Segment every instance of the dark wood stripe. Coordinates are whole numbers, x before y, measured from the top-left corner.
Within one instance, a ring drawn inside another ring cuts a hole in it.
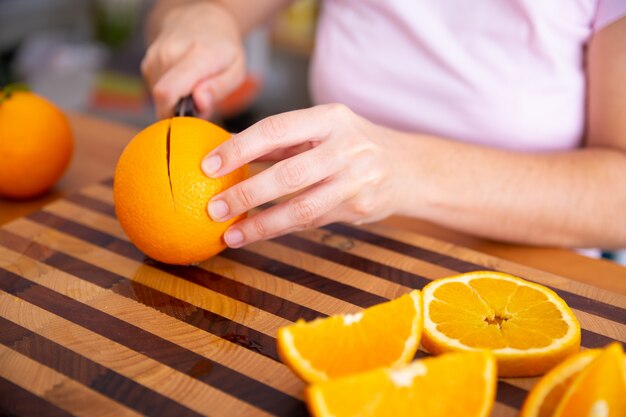
[[[602,348],[615,341],[615,340],[611,338],[594,332],[586,329],[581,328],[581,346],[588,348]],[[626,343],[620,342],[625,350],[626,350]]]
[[[2,377],[0,377],[0,414],[28,417],[38,417],[42,416],[49,417],[72,417],[72,414],[64,410],[42,398]]]
[[[237,298],[249,287],[225,277],[194,267],[186,267],[166,265],[148,259],[146,262],[159,269],[240,300],[293,321],[302,318],[308,320],[325,315],[272,295],[264,302],[262,295],[255,298],[256,303],[245,297]],[[50,213],[38,212],[27,217],[61,231],[92,243],[96,243],[124,256],[131,251],[137,257],[147,258],[131,243],[59,217]],[[321,244],[292,235],[288,235],[273,239],[277,243],[308,252],[334,261],[348,267],[354,268],[353,262],[360,266],[374,264],[382,271],[387,271],[386,275],[377,275],[385,278],[391,276],[396,277],[409,276],[409,280],[428,280],[398,269],[377,263],[373,261]],[[583,334],[582,345],[586,347],[604,346],[610,343],[613,339],[586,329]],[[271,310],[265,305],[271,297],[288,304],[286,308],[280,305],[280,301],[273,305],[281,308]],[[297,310],[304,311],[309,314],[298,316]],[[259,290],[253,289],[252,293]]]
[[[295,235],[284,235],[271,240],[287,247],[299,250],[334,262],[359,271],[383,278],[392,282],[413,288],[421,289],[425,285],[430,282],[430,280],[412,273],[379,263],[369,259],[340,250],[326,245],[305,239]]]
[[[29,330],[1,317],[0,318],[0,343],[98,392],[145,415],[152,416],[174,415],[179,416],[197,416],[201,415],[169,398],[157,393],[130,379]]]
[[[469,272],[479,270],[498,270],[486,266],[477,264],[458,258],[376,234],[360,228],[341,223],[335,223],[321,228],[330,232],[346,236],[414,258],[459,272]],[[425,278],[360,257],[347,253],[335,248],[306,240],[292,235],[288,235],[273,240],[288,245],[287,241],[291,240],[301,250],[325,257],[343,265],[375,275],[400,284],[420,289],[430,281]],[[565,300],[570,307],[621,323],[626,315],[626,309],[563,290],[549,287]],[[110,216],[114,216],[114,206],[82,195],[80,201],[75,202],[86,207]],[[534,282],[531,278],[523,278]]]
[[[100,184],[106,186],[113,187],[114,181],[114,179],[115,178],[111,177],[104,180],[100,181]]]
[[[110,204],[104,202],[80,193],[75,193],[63,198],[66,200],[84,207],[89,208],[89,209],[111,217],[115,217],[115,213],[114,206]]]
[[[363,229],[352,227],[348,225],[340,223],[335,223],[321,228],[333,233],[351,237],[367,243],[376,246],[411,257],[422,260],[426,262],[459,272],[469,272],[477,270],[491,270],[490,268],[480,265],[475,264],[434,251],[412,245],[376,234]]]
[[[314,273],[305,270],[264,256],[245,249],[232,250],[228,249],[220,253],[220,256],[240,263],[266,273],[270,274],[330,296],[338,298],[358,306],[365,308],[387,301],[388,299],[352,286],[335,281]]]
[[[36,212],[26,217],[34,221],[75,237],[107,249],[118,254],[152,266],[155,268],[243,302],[292,321],[302,318],[309,320],[324,316],[324,314],[293,302],[281,298],[275,295],[247,285],[216,273],[193,266],[180,266],[163,264],[148,258],[131,243],[80,224],[60,217],[48,212]]]
[[[22,237],[0,229],[0,244],[26,256],[106,289],[160,311],[176,319],[208,332],[279,362],[275,339],[254,329],[232,321],[225,317],[204,309],[200,308],[145,285],[60,252],[55,251],[36,242],[29,241]]]
[[[524,401],[528,394],[528,391],[521,388],[515,386],[505,381],[499,380],[497,385],[496,400],[498,402],[509,406],[518,410],[522,407]]]
[[[390,250],[459,272],[466,272],[478,270],[497,270],[482,265],[476,264],[457,258],[432,251],[372,233],[368,231],[344,224],[332,224],[322,228],[335,233],[350,237]],[[570,307],[621,323],[626,319],[626,309],[563,290],[549,287],[565,300]],[[526,279],[535,282],[531,279],[523,277]]]
[[[9,271],[0,269],[0,287],[4,291],[46,310],[149,357],[217,389],[266,411],[281,416],[306,415],[304,404],[300,401],[260,382],[216,362],[207,359],[196,353],[117,318],[25,279]]]

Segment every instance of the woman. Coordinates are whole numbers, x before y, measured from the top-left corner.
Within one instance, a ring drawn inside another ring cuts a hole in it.
[[[322,7],[311,74],[312,95],[319,106],[275,115],[252,126],[207,155],[201,166],[207,175],[215,178],[260,157],[281,162],[214,197],[207,206],[212,219],[223,220],[295,191],[304,191],[231,227],[224,236],[229,246],[235,247],[301,229],[339,221],[359,223],[379,220],[393,214],[413,216],[469,233],[500,240],[530,244],[613,248],[626,246],[626,2],[622,0],[525,0],[470,2],[459,0],[327,0]],[[169,116],[178,98],[191,93],[202,114],[209,115],[213,105],[242,82],[245,66],[241,37],[290,2],[283,0],[252,2],[242,0],[200,1],[161,0],[153,10],[148,28],[151,43],[141,68],[152,90],[160,118]]]

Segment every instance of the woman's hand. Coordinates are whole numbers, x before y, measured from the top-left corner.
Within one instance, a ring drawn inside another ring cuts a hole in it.
[[[184,5],[171,9],[162,21],[156,38],[149,47],[141,66],[142,72],[152,91],[154,97],[158,118],[170,117],[176,102],[182,97],[191,93],[202,117],[209,117],[215,104],[237,87],[245,78],[245,60],[241,35],[234,17],[227,9],[217,3],[203,2]]]
[[[211,199],[208,206],[209,215],[216,221],[223,221],[270,201],[297,192],[301,192],[282,202],[233,225],[225,234],[225,241],[231,247],[239,247],[253,242],[304,229],[339,221],[358,223],[376,221],[388,216],[397,210],[408,188],[403,183],[403,146],[402,134],[373,124],[352,112],[346,106],[333,104],[271,116],[236,135],[206,156],[202,164],[203,171],[210,177],[219,177],[249,162],[260,158],[282,160],[266,170],[232,187]]]

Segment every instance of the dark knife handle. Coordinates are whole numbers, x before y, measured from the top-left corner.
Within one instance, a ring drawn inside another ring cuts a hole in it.
[[[180,99],[175,106],[174,115],[178,117],[198,117],[198,112],[191,94]]]

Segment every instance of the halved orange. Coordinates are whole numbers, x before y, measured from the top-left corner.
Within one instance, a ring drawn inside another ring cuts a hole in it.
[[[283,362],[306,382],[320,382],[341,376],[385,366],[391,366],[408,363],[413,357],[419,345],[422,328],[422,313],[421,294],[417,289],[394,300],[370,307],[358,313],[350,315],[337,315],[308,322],[301,320],[292,325],[279,329],[277,339],[278,351]]]
[[[626,417],[626,381],[624,377],[623,349],[620,343],[614,342],[596,356],[576,377],[568,388],[553,415],[555,417]]]
[[[506,377],[531,376],[541,375],[570,355],[579,350],[581,333],[578,321],[566,303],[553,291],[543,286],[503,273],[491,271],[476,271],[436,280],[425,286],[423,290],[424,308],[424,323],[423,346],[432,353],[437,354],[446,352],[488,349],[493,351],[498,362],[499,375]]]
[[[488,351],[479,351],[449,354],[415,361],[409,364],[393,368],[382,368],[311,385],[306,391],[306,401],[312,415],[316,417],[391,417],[414,416],[445,417],[455,416],[474,417],[485,417],[490,414],[495,398],[497,378],[496,362],[492,353]]]

